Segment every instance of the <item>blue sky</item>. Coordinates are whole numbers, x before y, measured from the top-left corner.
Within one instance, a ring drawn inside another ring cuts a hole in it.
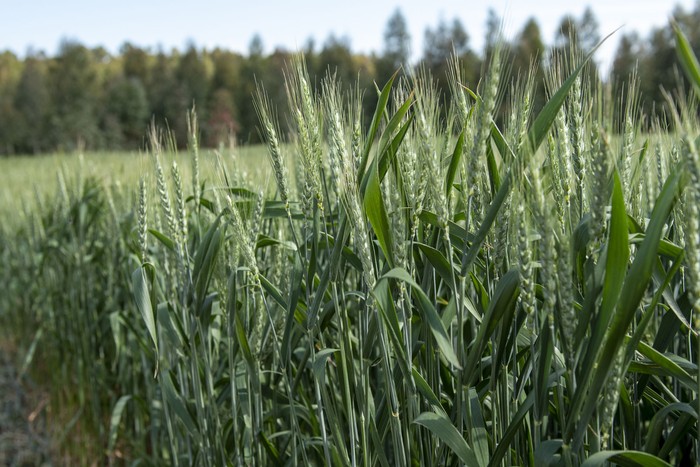
[[[127,40],[141,46],[183,49],[189,41],[208,48],[219,46],[246,53],[251,38],[256,32],[262,36],[267,52],[280,45],[288,49],[301,48],[311,36],[319,47],[331,33],[350,38],[353,50],[367,52],[381,49],[383,33],[387,19],[398,6],[406,18],[411,33],[414,58],[421,56],[424,28],[435,26],[441,18],[448,21],[459,16],[470,36],[470,45],[479,51],[483,43],[484,27],[489,6],[505,19],[505,33],[512,38],[530,16],[537,18],[546,41],[550,44],[560,20],[567,12],[579,17],[587,4],[592,7],[600,23],[600,31],[602,36],[624,25],[623,31],[635,30],[645,35],[651,27],[665,24],[675,4],[691,9],[694,0],[590,0],[583,2],[564,0],[499,0],[495,1],[475,0],[415,0],[396,2],[353,0],[340,2],[315,0],[279,1],[195,0],[123,0],[117,1],[57,0],[16,1],[0,0],[3,13],[0,17],[0,50],[8,49],[23,55],[30,47],[54,54],[62,38],[75,39],[89,46],[103,45],[113,53]],[[596,60],[606,69],[617,46],[617,38],[613,37],[597,54]]]

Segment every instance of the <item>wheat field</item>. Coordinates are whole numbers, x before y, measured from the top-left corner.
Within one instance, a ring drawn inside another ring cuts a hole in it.
[[[76,464],[213,465],[689,465],[699,461],[700,327],[700,164],[696,94],[673,101],[668,121],[654,120],[645,127],[631,80],[624,102],[586,70],[588,55],[555,56],[547,72],[548,101],[540,111],[532,109],[533,75],[509,79],[498,47],[478,88],[464,88],[460,60],[450,61],[449,95],[441,95],[427,72],[396,76],[382,86],[370,126],[363,125],[361,93],[347,90],[332,74],[313,86],[301,55],[287,66],[288,115],[272,107],[261,83],[254,98],[266,147],[200,151],[195,112],[187,116],[190,132],[189,151],[177,155],[166,133],[151,128],[147,154],[116,157],[111,170],[89,168],[93,158],[32,160],[5,185],[0,240],[1,279],[0,322],[22,357],[23,369],[52,390],[48,417],[65,428],[55,436],[60,455]],[[681,33],[677,32],[679,56],[695,89],[700,90],[700,69]],[[279,118],[292,122],[293,134],[280,134]],[[506,118],[496,119],[495,110],[502,99],[508,105]],[[22,193],[32,181],[40,183],[32,193]]]

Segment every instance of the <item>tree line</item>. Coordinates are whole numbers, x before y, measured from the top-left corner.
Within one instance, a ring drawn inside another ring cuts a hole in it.
[[[186,112],[195,105],[199,117],[202,145],[214,147],[234,137],[240,144],[260,141],[252,97],[257,83],[263,82],[273,104],[283,110],[285,103],[284,68],[293,52],[280,48],[265,55],[262,37],[254,36],[246,55],[219,48],[207,50],[190,43],[184,51],[143,48],[127,42],[113,55],[102,47],[89,48],[75,41],[63,41],[55,57],[33,51],[20,58],[8,50],[0,54],[0,154],[31,154],[49,151],[71,151],[77,149],[137,149],[144,146],[144,136],[150,120],[169,128],[178,144],[185,144],[187,139]],[[536,19],[528,20],[513,40],[499,39],[500,18],[492,11],[488,15],[484,50],[479,53],[471,47],[469,34],[459,19],[443,20],[425,31],[424,50],[418,63],[410,63],[411,40],[405,18],[399,9],[387,20],[382,51],[367,55],[353,52],[349,39],[332,35],[318,48],[310,39],[303,49],[311,76],[317,86],[329,70],[364,94],[367,119],[376,102],[376,82],[380,87],[397,70],[404,72],[421,68],[431,73],[446,94],[447,59],[454,53],[459,56],[465,68],[466,86],[476,89],[484,62],[498,42],[507,49],[508,67],[513,77],[534,71],[537,75],[534,106],[545,101],[544,71],[551,53],[568,53],[574,48],[586,53],[601,39],[597,18],[589,8],[580,17],[562,17],[554,44],[546,45]],[[621,35],[608,83],[614,88],[624,90],[629,75],[636,72],[640,94],[639,106],[647,114],[664,112],[665,90],[677,89],[679,83],[671,22],[643,37],[634,32]],[[699,1],[690,12],[676,6],[672,14],[675,20],[686,32],[696,53],[700,50],[700,5]],[[620,92],[620,100],[626,99],[625,92]]]

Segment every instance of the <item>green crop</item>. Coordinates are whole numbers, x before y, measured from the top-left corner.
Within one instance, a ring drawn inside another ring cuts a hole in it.
[[[7,292],[0,301],[2,323],[34,363],[50,370],[40,375],[53,389],[54,404],[71,413],[72,425],[89,434],[96,446],[84,456],[168,465],[561,465],[671,465],[700,460],[698,428],[700,292],[700,164],[696,97],[671,103],[678,131],[641,133],[638,101],[631,97],[623,110],[587,69],[588,56],[553,57],[547,78],[549,101],[537,112],[532,105],[535,73],[510,81],[504,72],[505,51],[496,46],[481,87],[470,91],[461,84],[462,66],[456,57],[450,64],[448,96],[441,96],[428,72],[395,77],[378,89],[378,103],[371,120],[363,118],[360,92],[347,93],[331,73],[315,89],[300,55],[288,66],[286,87],[292,135],[280,135],[278,117],[261,84],[255,97],[262,135],[267,144],[270,176],[250,177],[242,160],[218,152],[206,171],[198,145],[196,115],[189,115],[190,149],[188,157],[173,157],[167,137],[153,129],[143,165],[153,169],[118,186],[83,176],[62,182],[58,195],[41,201],[14,225],[0,229],[2,276]],[[681,32],[677,32],[679,56],[688,75],[700,90],[700,68]],[[500,100],[510,103],[505,119],[494,116]]]

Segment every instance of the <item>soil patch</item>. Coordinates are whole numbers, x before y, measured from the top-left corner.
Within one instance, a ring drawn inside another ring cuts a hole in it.
[[[52,465],[49,454],[50,448],[46,427],[44,408],[45,403],[38,402],[37,407],[32,407],[34,401],[29,400],[27,389],[18,379],[18,371],[9,353],[0,346],[0,467],[33,466],[48,466]]]

